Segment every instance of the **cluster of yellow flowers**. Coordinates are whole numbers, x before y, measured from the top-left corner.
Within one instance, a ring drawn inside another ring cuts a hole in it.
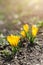
[[[24,37],[26,37],[26,33],[28,32],[29,34],[29,25],[27,24],[26,23],[23,27],[23,32],[22,30],[20,34]],[[32,25],[32,36],[36,37],[38,31],[38,27],[36,25]]]
[[[29,26],[30,25],[27,24],[23,25],[23,29],[20,33],[21,35],[22,36],[13,35],[7,36],[7,40],[10,44],[12,46],[17,46],[20,41],[21,36],[23,37],[26,37],[26,33],[29,33]],[[36,25],[32,25],[32,29],[31,27],[32,31],[32,36],[35,37],[36,37],[38,31],[38,27]]]
[[[28,24],[24,24],[26,25],[23,25],[23,30],[19,33],[24,37],[26,37],[26,33],[29,32],[29,28]]]

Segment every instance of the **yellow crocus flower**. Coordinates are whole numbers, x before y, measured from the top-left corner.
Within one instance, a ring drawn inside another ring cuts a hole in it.
[[[20,40],[20,36],[14,35],[9,35],[11,36],[7,36],[7,40],[11,46],[17,46]]]
[[[35,38],[38,32],[38,27],[36,25],[32,25],[32,34]]]
[[[23,29],[26,33],[27,32],[29,31],[29,27],[28,24],[24,24],[26,25],[23,25]]]
[[[20,34],[24,37],[26,37],[26,35],[25,31],[21,31]]]

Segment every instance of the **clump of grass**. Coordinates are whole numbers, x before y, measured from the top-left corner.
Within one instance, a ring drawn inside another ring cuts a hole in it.
[[[38,27],[43,27],[43,21],[39,21],[37,24]]]

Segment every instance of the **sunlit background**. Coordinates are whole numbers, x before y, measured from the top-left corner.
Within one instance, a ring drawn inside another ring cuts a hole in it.
[[[34,23],[38,22],[39,20],[43,20],[43,0],[0,0],[0,31],[6,32],[5,31],[7,30],[12,31],[10,30],[15,30],[15,26],[17,30],[18,29],[19,29],[20,24],[29,23],[31,24]],[[17,24],[17,28],[16,26]]]

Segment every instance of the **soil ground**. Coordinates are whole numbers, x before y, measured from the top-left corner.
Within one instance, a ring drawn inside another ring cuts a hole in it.
[[[39,33],[37,37],[37,41],[36,42],[34,42],[38,44],[33,46],[34,47],[28,46],[29,41],[28,43],[24,42],[22,42],[27,44],[19,50],[20,51],[16,53],[13,57],[12,59],[12,57],[9,59],[8,59],[4,57],[3,56],[0,52],[0,64],[1,65],[43,65],[43,27],[41,28],[40,29]],[[10,47],[8,46],[4,48],[7,49],[10,51],[12,51],[8,48]],[[0,46],[0,51],[2,50]],[[40,45],[40,46],[39,47],[39,45]]]

